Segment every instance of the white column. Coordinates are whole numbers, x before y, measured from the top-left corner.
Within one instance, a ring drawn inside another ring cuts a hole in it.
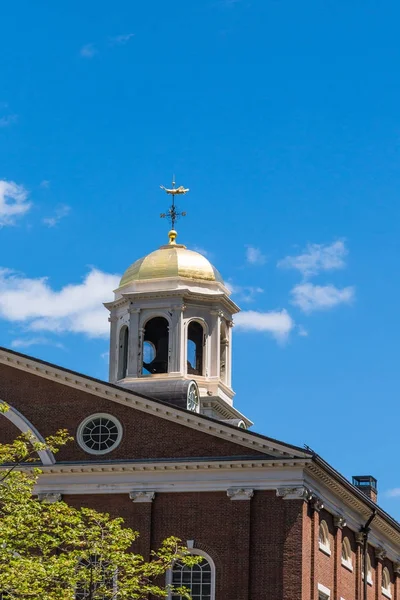
[[[184,338],[183,317],[183,311],[187,308],[183,305],[172,306],[172,311],[171,324],[169,334],[169,370],[170,374],[183,375],[184,373],[184,346],[185,342]]]
[[[109,318],[110,326],[110,339],[109,362],[109,381],[112,383],[117,381],[117,374],[118,350],[117,327],[118,317],[114,314],[112,312]]]
[[[128,353],[128,360],[127,377],[139,377],[139,371],[139,324],[140,308],[129,308],[129,330]]]
[[[212,320],[211,320],[210,343],[210,378],[220,378],[220,347],[221,325],[221,321],[222,313],[219,309],[215,309],[210,311]]]
[[[231,388],[232,386],[232,330],[234,325],[232,320],[227,322],[227,326],[228,344],[226,356],[226,367],[227,371],[226,378],[226,385]]]

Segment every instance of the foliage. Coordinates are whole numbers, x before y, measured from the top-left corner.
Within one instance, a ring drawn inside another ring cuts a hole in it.
[[[191,565],[198,562],[198,557],[190,556],[174,537],[167,538],[148,563],[142,556],[131,552],[132,544],[139,534],[124,526],[123,520],[88,508],[75,508],[62,501],[51,503],[40,501],[34,494],[34,487],[41,472],[37,464],[37,451],[49,449],[54,453],[71,439],[65,430],[61,430],[43,443],[37,442],[31,433],[22,434],[11,444],[0,444],[0,588],[3,592],[3,597],[12,600],[102,600],[109,598],[116,600],[138,600],[148,598],[149,594],[157,598],[167,598],[169,589],[161,582],[165,581],[165,573],[176,559]],[[191,598],[184,589],[174,589],[174,593],[185,598]],[[0,406],[0,412],[4,412],[7,408],[4,404]]]

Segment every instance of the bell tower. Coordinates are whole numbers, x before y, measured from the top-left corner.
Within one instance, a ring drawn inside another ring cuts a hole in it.
[[[113,301],[104,305],[110,310],[110,382],[129,388],[139,393],[243,427],[251,426],[251,422],[234,408],[232,382],[232,333],[233,317],[240,309],[230,298],[230,293],[216,268],[202,255],[176,242],[175,220],[186,213],[179,213],[175,204],[175,196],[186,194],[190,190],[173,185],[170,189],[163,188],[172,198],[172,203],[167,213],[160,216],[170,218],[172,227],[168,235],[169,242],[132,264],[123,275]]]

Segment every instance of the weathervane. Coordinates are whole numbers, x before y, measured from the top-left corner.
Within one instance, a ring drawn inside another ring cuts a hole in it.
[[[182,185],[175,189],[175,182],[173,177],[172,188],[169,189],[163,186],[159,186],[163,190],[168,194],[172,196],[172,203],[170,207],[166,213],[161,213],[160,218],[167,218],[171,221],[172,230],[175,230],[175,224],[178,218],[186,216],[186,211],[178,212],[175,203],[175,195],[183,195],[189,192],[189,188],[184,188]]]

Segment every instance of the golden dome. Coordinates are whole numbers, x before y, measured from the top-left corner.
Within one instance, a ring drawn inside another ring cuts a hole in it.
[[[136,281],[179,277],[193,280],[212,281],[223,283],[223,279],[217,270],[204,256],[197,252],[188,249],[183,245],[175,243],[176,232],[170,232],[170,243],[159,248],[148,255],[134,262],[125,272],[120,282],[120,287]]]

